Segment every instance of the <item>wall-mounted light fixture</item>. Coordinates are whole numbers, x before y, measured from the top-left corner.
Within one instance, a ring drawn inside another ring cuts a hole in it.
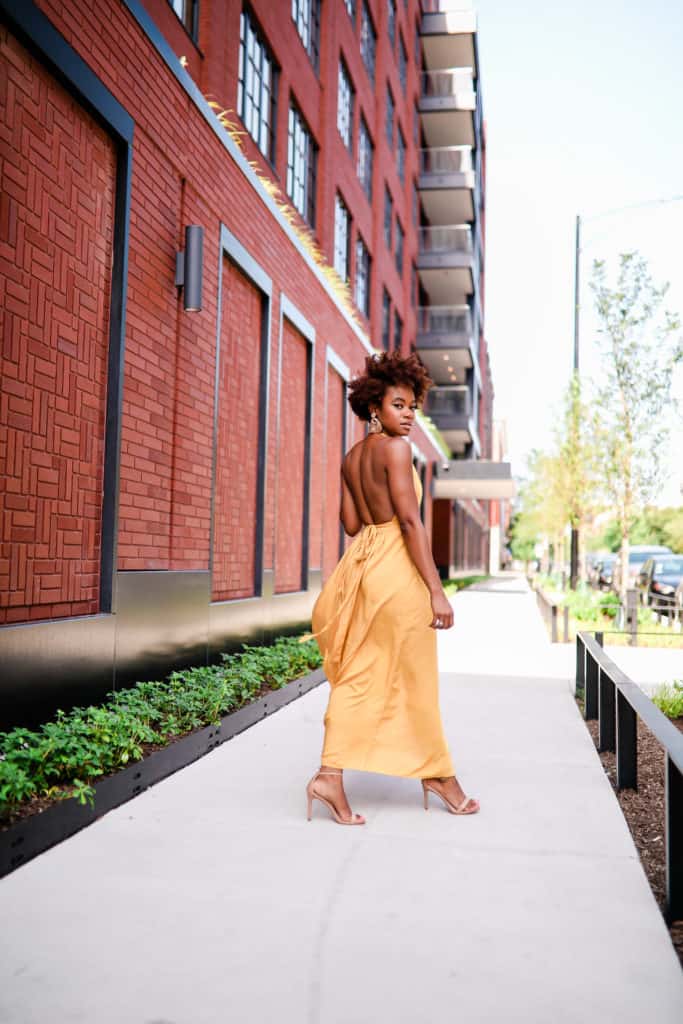
[[[197,225],[187,225],[185,231],[185,250],[177,253],[176,258],[176,268],[175,285],[184,288],[184,311],[201,311],[202,307],[203,240],[204,228]]]

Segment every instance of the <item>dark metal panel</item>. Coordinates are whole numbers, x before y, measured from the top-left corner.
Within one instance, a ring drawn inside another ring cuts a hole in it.
[[[57,30],[46,15],[30,0],[0,0],[0,17],[49,70],[88,110],[109,132],[125,142],[132,143],[134,120],[88,65]]]
[[[116,618],[116,664],[115,681],[117,688],[142,680],[162,679],[173,669],[207,664],[208,649],[208,610],[210,594],[210,576],[208,571],[132,571],[118,573],[119,609]]]
[[[33,727],[51,718],[58,708],[69,709],[75,705],[99,702],[112,687],[115,641],[115,615],[95,615],[3,627],[0,631],[0,731],[19,725]]]

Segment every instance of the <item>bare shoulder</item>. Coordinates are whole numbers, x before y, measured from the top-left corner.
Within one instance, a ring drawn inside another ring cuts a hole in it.
[[[409,469],[412,465],[412,454],[410,446],[403,438],[395,437],[387,440],[383,447],[383,451],[387,465],[394,469]]]
[[[342,474],[346,477],[350,468],[357,463],[363,443],[362,439],[351,447],[342,459],[341,468]]]

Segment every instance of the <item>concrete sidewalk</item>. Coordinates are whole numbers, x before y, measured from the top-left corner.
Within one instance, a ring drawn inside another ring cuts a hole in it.
[[[426,815],[418,781],[348,771],[347,788],[353,808],[367,815],[366,827],[340,828],[316,801],[312,823],[305,819],[305,785],[318,763],[327,683],[0,881],[0,1021],[4,1024],[224,1024],[380,1024],[499,1023],[679,1022],[683,1017],[683,976],[619,807],[574,701],[565,667],[559,668],[524,579],[507,576],[455,597],[456,628],[441,636],[441,702],[446,730],[463,788],[482,802],[478,816],[450,816],[433,800]]]

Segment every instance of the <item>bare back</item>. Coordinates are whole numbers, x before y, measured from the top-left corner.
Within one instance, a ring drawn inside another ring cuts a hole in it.
[[[391,439],[370,434],[351,448],[343,460],[342,471],[355,503],[360,519],[366,524],[388,522],[396,514],[390,494],[387,476],[386,449]]]

